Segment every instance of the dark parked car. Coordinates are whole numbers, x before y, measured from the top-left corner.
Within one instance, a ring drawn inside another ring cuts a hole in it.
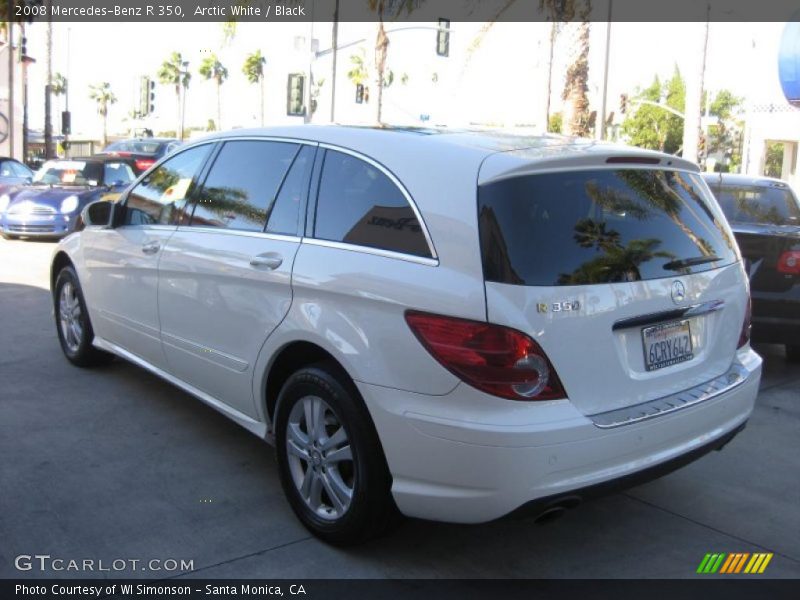
[[[33,177],[33,172],[27,166],[13,158],[4,157],[0,157],[0,187],[23,185],[31,182]]]
[[[800,202],[788,184],[777,179],[729,174],[705,174],[704,178],[714,193],[731,226],[749,271],[752,300],[752,336],[755,341],[786,344],[787,359],[800,362]]]
[[[157,161],[171,152],[182,144],[179,140],[172,138],[139,138],[117,141],[107,146],[100,154],[105,155],[111,155],[127,157],[133,159],[137,175],[147,170]]]
[[[5,238],[22,237],[44,237],[61,238],[74,231],[81,211],[90,202],[101,199],[114,200],[136,177],[132,159],[110,156],[47,161],[36,174],[30,186],[13,188],[0,196],[0,231]]]

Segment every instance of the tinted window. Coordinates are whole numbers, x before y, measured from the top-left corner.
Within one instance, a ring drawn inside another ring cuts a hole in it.
[[[123,185],[131,182],[135,179],[135,175],[129,165],[125,163],[106,163],[104,166],[104,178],[103,180],[106,185]]]
[[[482,186],[479,190],[479,221],[484,273],[487,280],[522,285],[574,285],[654,279],[708,270],[736,261],[734,243],[721,215],[705,195],[699,177],[689,173],[648,170],[597,170],[582,172],[543,174],[512,178]]]
[[[192,226],[218,227],[254,231],[263,231],[266,221],[267,211],[272,205],[282,181],[299,149],[298,144],[260,141],[235,141],[226,143],[216,158],[207,178],[199,192],[191,222]]]
[[[325,157],[318,198],[315,227],[315,238],[361,245],[421,256],[431,257],[430,250],[416,215],[401,191],[385,174],[365,161],[343,153],[328,150]]]
[[[166,224],[179,222],[193,185],[206,157],[212,147],[209,143],[185,151],[168,160],[151,173],[130,192],[127,198],[125,223],[135,225],[159,223]]]
[[[278,195],[269,212],[266,232],[293,235],[297,235],[300,208],[306,195],[311,170],[316,149],[305,145],[295,159],[281,187]]]
[[[0,164],[0,177],[14,177],[18,176],[15,170],[11,161],[2,161]]]
[[[800,225],[800,208],[796,199],[788,188],[775,186],[724,185],[720,188],[714,188],[720,205],[729,221],[734,222],[782,225]]]
[[[18,177],[24,177],[22,178],[32,177],[33,175],[32,171],[22,164],[21,163],[11,162],[12,168],[16,173]]]

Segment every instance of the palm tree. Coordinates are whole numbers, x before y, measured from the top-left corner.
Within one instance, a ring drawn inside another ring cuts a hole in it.
[[[384,13],[387,0],[368,0],[369,9],[377,13],[378,19],[375,48],[375,71],[374,75],[375,93],[374,107],[376,124],[382,125],[382,108],[383,90],[385,86],[385,72],[389,41],[384,25]],[[418,4],[417,0],[388,0],[396,14],[405,9],[407,13],[411,13]]]
[[[51,86],[51,95],[58,97],[66,94],[68,82],[67,81],[63,74],[57,72],[54,75],[53,80]],[[60,115],[62,111],[61,112],[60,100],[57,115]]]
[[[191,74],[188,70],[189,61],[184,61],[182,55],[178,52],[173,52],[168,59],[164,61],[157,72],[157,76],[161,84],[168,85],[173,85],[176,95],[178,124],[177,129],[179,139],[183,139],[183,130],[185,106],[185,100],[191,78]],[[180,95],[183,90],[183,103]]]
[[[217,125],[218,129],[222,129],[221,124],[221,86],[228,77],[228,69],[224,67],[215,54],[211,54],[202,61],[199,71],[200,75],[207,80],[213,79],[216,83],[217,99]]]
[[[259,49],[246,56],[242,71],[250,84],[260,84],[260,120],[262,127],[264,124],[264,99],[265,95],[264,80],[264,67],[267,61]]]
[[[103,121],[103,146],[107,146],[107,119],[109,106],[117,102],[116,96],[114,95],[108,82],[103,82],[102,84],[90,85],[90,92],[89,97],[97,103],[98,112],[101,116]]]
[[[567,73],[562,98],[565,102],[563,114],[563,131],[568,135],[586,136],[589,132],[588,73],[589,41],[591,0],[540,0],[540,6],[554,23],[551,35],[551,48],[555,39],[556,23],[568,23],[575,28],[574,42],[571,51],[571,60]],[[579,23],[573,23],[577,18]]]

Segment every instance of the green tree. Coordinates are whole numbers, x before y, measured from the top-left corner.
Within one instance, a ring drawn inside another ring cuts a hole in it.
[[[729,160],[729,170],[737,170],[741,162],[741,150],[740,143],[744,124],[738,117],[740,113],[743,99],[734,95],[730,90],[723,89],[718,92],[709,106],[709,115],[716,118],[716,122],[709,125],[706,146],[707,153],[723,153]]]
[[[768,142],[766,151],[764,176],[780,178],[782,174],[782,169],[784,154],[784,144],[781,142]]]
[[[61,108],[61,104],[60,97],[65,95],[67,92],[67,87],[68,83],[63,74],[57,72],[54,74],[51,86],[51,94],[57,98],[59,103],[56,122],[60,122]]]
[[[157,71],[157,76],[161,84],[174,86],[176,96],[178,125],[177,130],[179,139],[183,139],[184,135],[184,117],[186,98],[191,78],[191,74],[188,70],[189,62],[184,60],[182,56],[179,52],[173,52],[168,59],[164,61]]]
[[[102,117],[103,129],[103,138],[102,140],[104,148],[108,143],[107,128],[107,122],[108,110],[111,105],[117,102],[116,96],[114,95],[108,82],[103,82],[102,84],[90,85],[90,90],[89,97],[97,103],[98,114]]]
[[[199,74],[208,81],[213,79],[216,85],[217,107],[217,125],[222,130],[221,113],[221,87],[229,75],[226,67],[220,62],[215,54],[211,54],[202,61],[199,70]]]
[[[264,123],[264,112],[265,98],[264,75],[264,68],[267,61],[259,49],[247,55],[242,70],[248,82],[252,84],[259,84],[260,88],[260,122],[263,127]]]
[[[657,150],[670,153],[677,153],[681,148],[683,133],[683,119],[659,106],[638,102],[642,100],[667,106],[682,113],[685,106],[685,84],[676,65],[672,78],[662,84],[659,78],[655,76],[652,84],[637,94],[631,101],[633,107],[629,110],[621,129],[631,144],[644,148]]]

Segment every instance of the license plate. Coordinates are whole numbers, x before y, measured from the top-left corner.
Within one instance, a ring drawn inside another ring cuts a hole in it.
[[[674,365],[694,358],[690,326],[688,319],[683,321],[667,323],[642,329],[644,359],[646,370],[651,371]]]

